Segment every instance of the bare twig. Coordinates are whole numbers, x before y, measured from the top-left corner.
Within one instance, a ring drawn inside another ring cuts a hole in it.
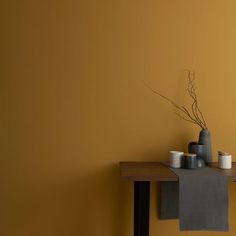
[[[176,115],[178,116],[182,119],[186,121],[190,122],[194,124],[197,124],[195,122],[191,120],[186,118],[179,113],[175,112]]]
[[[188,110],[187,111],[187,107],[186,109],[183,105],[182,108],[183,108],[185,112],[191,120],[201,127],[202,128],[203,128],[203,124],[202,126],[201,122],[197,121],[199,120],[195,118],[197,117],[192,116]]]
[[[167,101],[176,108],[180,112],[175,112],[175,114],[184,120],[192,123],[196,125],[197,125],[203,129],[208,127],[207,126],[205,120],[202,113],[199,108],[198,103],[196,91],[196,87],[194,85],[195,75],[194,71],[192,75],[190,70],[187,70],[188,83],[187,90],[187,91],[189,95],[192,99],[193,101],[191,107],[191,114],[190,112],[185,106],[181,106],[179,105],[171,99],[167,97],[159,92],[150,87],[145,81],[143,81],[144,85],[155,94],[156,94],[162,98]]]
[[[198,104],[197,96],[196,91],[196,87],[194,85],[195,78],[195,74],[193,71],[191,76],[191,70],[187,70],[188,76],[188,86],[187,90],[189,94],[193,101],[192,106],[192,112],[194,116],[204,127],[204,128],[208,128],[207,127],[205,120],[201,111]]]

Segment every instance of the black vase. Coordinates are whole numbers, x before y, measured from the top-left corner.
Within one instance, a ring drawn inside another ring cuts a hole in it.
[[[199,136],[199,140],[198,143],[201,144],[205,145],[205,149],[203,154],[202,156],[203,160],[207,163],[205,164],[212,162],[212,154],[211,139],[211,135],[209,130],[207,129],[202,129],[200,132]]]

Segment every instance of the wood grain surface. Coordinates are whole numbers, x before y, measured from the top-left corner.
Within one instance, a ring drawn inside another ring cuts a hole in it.
[[[123,180],[138,181],[178,181],[178,176],[173,172],[169,169],[167,164],[163,162],[120,162],[120,171],[121,177]],[[232,169],[228,170],[223,170],[218,168],[218,163],[211,163],[210,167],[229,177],[229,181],[230,180],[236,181],[236,162],[232,162]]]

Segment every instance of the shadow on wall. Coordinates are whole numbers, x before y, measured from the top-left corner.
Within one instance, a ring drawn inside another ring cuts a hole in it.
[[[31,225],[31,230],[33,235],[48,235],[66,236],[64,235],[79,236],[83,235],[90,236],[101,236],[110,235],[117,236],[124,235],[132,229],[129,224],[129,214],[132,213],[132,195],[130,183],[122,181],[120,178],[118,163],[101,168],[98,168],[85,176],[68,180],[61,184],[54,183],[52,187],[48,189],[39,197],[39,201],[34,214]]]

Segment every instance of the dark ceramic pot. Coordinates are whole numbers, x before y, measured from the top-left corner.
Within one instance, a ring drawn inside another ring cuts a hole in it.
[[[201,158],[205,158],[204,157],[206,150],[206,146],[204,144],[200,144],[197,142],[190,142],[188,145],[188,151],[189,153],[193,153],[197,154],[197,157]]]
[[[211,139],[211,135],[209,130],[207,129],[202,129],[199,135],[199,139],[198,143],[204,145],[205,145],[205,151],[204,149],[203,155],[202,157],[206,164],[212,162],[212,154]]]
[[[198,167],[197,164],[197,158],[196,154],[190,153],[185,153],[182,158],[182,168],[187,169],[194,169]]]
[[[205,163],[203,159],[201,158],[197,158],[197,167],[200,168],[205,167]]]

